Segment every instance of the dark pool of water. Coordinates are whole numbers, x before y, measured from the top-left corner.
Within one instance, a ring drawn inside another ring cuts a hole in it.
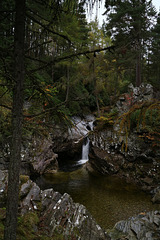
[[[94,176],[90,174],[83,168],[82,168],[72,172],[59,172],[55,174],[50,175],[41,177],[36,180],[41,189],[53,188],[56,192],[57,191],[63,194],[66,192],[71,195],[74,201],[83,204],[89,210],[92,215],[96,219],[97,223],[105,229],[112,228],[116,222],[126,219],[141,212],[145,212],[150,211],[156,209],[160,209],[159,205],[153,205],[151,201],[151,197],[139,189],[138,186],[132,185],[114,177],[98,176]]]

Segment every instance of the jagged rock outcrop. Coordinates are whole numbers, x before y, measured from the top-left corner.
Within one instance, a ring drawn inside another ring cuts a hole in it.
[[[153,212],[144,213],[140,213],[138,216],[132,217],[129,219],[125,221],[121,221],[117,223],[116,224],[114,228],[114,229],[111,230],[109,234],[112,240],[125,240],[123,239],[130,240],[156,240],[160,239],[160,211],[151,211]]]
[[[53,239],[58,236],[62,236],[64,240],[74,239],[89,240],[110,240],[110,238],[106,232],[97,224],[95,220],[87,210],[84,206],[78,203],[74,203],[71,197],[66,193],[62,195],[52,189],[49,189],[42,191],[40,189],[36,184],[27,178],[26,179],[27,181],[21,185],[20,192],[20,196],[19,213],[23,215],[31,211],[40,211],[39,216],[39,222],[36,229],[43,229],[43,234]],[[0,171],[0,186],[4,186],[3,187],[0,192],[0,196],[6,192],[7,182],[7,172]],[[21,177],[22,181],[24,179]]]
[[[21,174],[31,175],[32,174],[39,175],[45,173],[52,173],[58,170],[58,163],[57,159],[58,155],[54,153],[52,148],[53,144],[49,136],[48,138],[31,136],[30,139],[28,139],[22,142],[21,159]],[[4,155],[0,156],[0,160],[2,160],[0,164],[0,170],[8,170],[9,164],[9,158],[10,150],[8,145],[8,150],[6,153],[6,158]]]
[[[71,197],[66,193],[62,195],[52,189],[41,191],[39,187],[26,176],[21,176],[20,199],[19,210],[19,214],[23,215],[29,212],[37,212],[39,219],[38,223],[34,226],[37,232],[43,230],[43,234],[53,239],[59,236],[62,239],[67,240],[71,239],[88,240],[122,240],[126,239],[131,240],[156,240],[160,239],[160,211],[143,212],[138,215],[122,221],[116,223],[113,229],[105,231],[99,226],[84,206],[78,203],[74,203]],[[0,197],[1,207],[5,206],[5,202],[1,202],[6,192],[7,184],[7,171],[0,171],[0,186],[2,186],[0,190]]]
[[[37,174],[52,173],[58,170],[58,163],[57,159],[58,155],[53,152],[52,147],[52,142],[50,138],[43,138],[33,137],[30,141],[25,143],[26,145],[22,147],[22,151],[21,156],[22,156],[21,173],[24,174]]]
[[[100,226],[98,225],[84,206],[78,203],[74,203],[71,197],[66,193],[62,195],[58,193],[53,191],[53,189],[49,189],[42,192],[42,219],[41,223],[45,232],[49,232],[49,237],[54,236],[55,231],[64,236],[64,239],[72,239],[91,240],[110,239],[106,232],[102,230]]]
[[[118,101],[117,101],[116,105],[118,108],[119,114],[120,114],[129,110],[130,106],[136,103],[142,103],[140,102],[151,100],[153,97],[154,96],[153,87],[151,84],[146,84],[142,83],[139,87],[134,87],[133,84],[130,84],[128,87],[128,93],[126,93],[120,96]]]
[[[53,131],[48,137],[32,136],[28,137],[22,144],[21,159],[21,174],[33,175],[40,175],[46,173],[53,173],[57,171],[59,167],[59,163],[64,162],[71,159],[75,160],[80,159],[81,155],[83,141],[84,139],[92,128],[92,124],[94,119],[94,115],[88,115],[83,119],[79,117],[74,117],[72,120],[72,127],[56,126],[53,127]],[[4,152],[6,151],[6,154],[0,154],[0,169],[4,170],[8,169],[9,161],[9,154],[10,150],[6,148]]]
[[[72,126],[68,128],[65,129],[60,126],[56,126],[54,127],[54,131],[52,135],[53,147],[53,151],[58,154],[60,160],[64,158],[67,159],[67,158],[78,159],[79,155],[81,152],[83,142],[84,138],[88,135],[89,131],[92,130],[92,124],[94,120],[95,119],[93,115],[88,115],[83,119],[79,117],[73,117],[72,120]]]
[[[145,190],[151,190],[159,185],[160,177],[160,149],[157,148],[155,152],[154,150],[153,152],[152,143],[150,139],[139,137],[144,135],[143,129],[138,130],[134,129],[127,137],[127,149],[125,149],[126,135],[121,132],[119,135],[119,124],[115,123],[113,126],[109,126],[101,129],[97,129],[89,135],[90,141],[90,146],[89,162],[87,167],[89,171],[95,170],[102,174],[106,174],[117,175],[120,177],[124,177],[127,181],[131,181],[137,183]],[[128,97],[119,100],[117,104],[118,108],[118,113],[128,111],[129,108],[133,103],[151,99],[153,96],[153,87],[149,84],[145,85],[143,84],[139,87],[133,88],[132,84],[129,89],[132,89],[132,94],[125,95]]]
[[[91,145],[90,149],[88,168],[90,172],[93,167],[93,170],[97,171],[102,174],[107,174],[111,175],[115,174],[121,177],[125,178],[129,181],[135,182],[141,185],[144,190],[151,190],[159,185],[160,177],[160,151],[153,152],[151,145],[149,143],[145,142],[139,138],[136,133],[132,133],[128,138],[128,142],[127,151],[122,150],[122,143],[114,131],[109,129],[96,132],[90,135],[90,139]]]

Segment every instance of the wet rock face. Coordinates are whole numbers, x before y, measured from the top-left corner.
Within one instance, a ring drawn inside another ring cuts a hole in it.
[[[66,129],[64,129],[60,126],[55,126],[54,131],[52,136],[53,144],[53,151],[61,155],[65,154],[66,155],[74,157],[75,154],[80,152],[82,147],[83,139],[88,135],[89,131],[93,128],[92,124],[94,120],[94,116],[90,115],[88,115],[83,119],[79,117],[73,117],[72,120],[72,126]]]
[[[51,173],[57,171],[58,167],[57,156],[58,155],[54,153],[52,149],[52,143],[51,139],[43,138],[32,138],[30,142],[27,143],[27,146],[23,147],[22,150],[22,162],[21,173],[24,174],[36,174]]]
[[[57,154],[54,153],[52,149],[52,144],[53,144],[50,138],[44,138],[33,137],[29,140],[22,143],[21,158],[21,174],[31,175],[32,174],[39,175],[45,173],[51,172],[51,173],[58,170]],[[1,163],[0,164],[0,169],[3,170],[7,170],[9,165],[9,154],[7,159],[6,157],[6,160],[3,156],[2,160],[3,159]],[[0,159],[1,161],[1,156]]]
[[[83,140],[93,128],[92,124],[95,116],[89,115],[84,119],[77,117],[73,118],[73,123],[72,127],[64,129],[64,126],[54,126],[53,131],[48,138],[46,138],[31,136],[29,140],[27,140],[22,144],[21,159],[21,174],[34,175],[40,175],[46,173],[52,173],[58,170],[58,164],[61,160],[62,164],[64,160],[66,161],[71,159],[76,160],[81,157],[81,152],[82,148]],[[8,169],[9,161],[9,154],[4,158],[0,153],[0,169],[3,170]],[[9,148],[8,151],[9,153]]]
[[[115,240],[119,239],[120,240],[124,239],[133,240],[156,240],[160,239],[160,212],[158,211],[155,211],[147,213],[142,213],[137,216],[133,217],[126,221],[121,221],[117,223],[116,224],[114,228],[109,234],[111,238],[111,239]]]
[[[151,192],[153,196],[152,201],[154,203],[160,203],[160,186],[159,186],[156,188]]]
[[[122,133],[119,136],[119,125],[114,123],[113,127],[109,126],[104,129],[96,129],[93,133],[89,135],[91,146],[91,150],[89,155],[89,159],[88,170],[91,171],[92,169],[102,174],[115,174],[128,180],[139,184],[145,190],[150,190],[158,186],[160,181],[160,150],[153,151],[152,145],[148,139],[142,139],[143,129],[138,132],[134,129],[127,137],[127,147],[125,149],[126,135]],[[129,85],[130,91],[126,98],[121,97],[117,104],[118,112],[123,113],[129,109],[133,103],[151,99],[153,96],[153,87],[149,84],[142,84],[141,86],[134,88],[133,85]]]
[[[118,173],[120,170],[120,168],[123,164],[123,157],[122,155],[117,153],[116,155],[110,154],[110,152],[106,150],[101,150],[100,148],[96,147],[92,147],[89,156],[89,163],[95,171],[99,172],[99,173],[104,175],[107,174],[111,175],[114,174]]]
[[[88,170],[90,171],[92,169],[102,174],[108,174],[113,175],[113,174],[124,178],[128,181],[134,182],[139,184],[144,190],[151,190],[159,185],[160,179],[160,158],[159,151],[153,153],[152,147],[149,143],[145,142],[138,137],[137,133],[133,133],[128,137],[128,141],[127,152],[123,147],[122,149],[123,143],[123,137],[119,136],[115,131],[110,129],[95,132],[89,136],[91,145],[90,146],[89,163]]]
[[[49,236],[54,236],[55,232],[56,232],[65,236],[64,239],[80,239],[84,240],[88,239],[89,240],[110,239],[110,237],[103,231],[99,225],[97,225],[95,221],[90,214],[82,204],[74,203],[70,196],[66,193],[63,195],[58,194],[60,193],[55,192],[51,189],[45,191],[43,191],[42,196],[43,216],[41,223],[44,227],[44,231],[49,232]]]

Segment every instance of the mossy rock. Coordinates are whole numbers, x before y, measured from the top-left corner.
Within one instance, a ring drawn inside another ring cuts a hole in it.
[[[4,208],[0,208],[0,240],[4,239],[3,238],[4,230],[4,224],[6,212],[6,209]]]
[[[27,175],[20,175],[20,185],[23,185],[25,183],[29,180],[29,176]]]
[[[29,240],[36,239],[35,236],[38,231],[37,226],[39,222],[39,218],[37,214],[38,213],[33,212],[29,212],[23,216],[20,216],[18,219],[17,237],[17,240],[21,240],[25,239]]]

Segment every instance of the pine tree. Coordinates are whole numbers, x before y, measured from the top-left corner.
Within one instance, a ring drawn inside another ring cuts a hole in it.
[[[6,219],[5,232],[4,236],[4,240],[16,240],[16,236],[17,218],[18,210],[19,188],[19,178],[21,162],[21,147],[22,125],[22,120],[23,98],[23,94],[24,72],[24,47],[25,25],[25,0],[16,0],[15,5],[16,16],[15,17],[15,23],[14,46],[14,53],[15,65],[14,63],[15,69],[14,80],[13,94],[12,127],[12,138],[11,153],[9,170],[8,175],[8,185],[7,198]]]
[[[160,60],[159,62],[160,56],[160,12],[157,17],[157,21],[155,26],[153,27],[152,31],[151,40],[151,44],[149,50],[150,50],[148,56],[148,70],[147,72],[150,77],[150,80],[152,84],[157,88],[155,89],[159,89],[160,79]]]
[[[155,12],[152,6],[151,1],[137,0],[115,0],[117,1],[110,0],[105,3],[107,18],[107,22],[106,27],[108,32],[109,32],[116,47],[117,58],[115,58],[119,61],[119,65],[126,69],[128,68],[129,72],[133,77],[136,76],[136,85],[139,86],[142,80],[142,58],[145,53],[146,49],[146,43],[149,37],[149,31],[151,27],[151,20],[154,16]],[[135,74],[134,75],[131,69],[131,65],[134,70]]]

